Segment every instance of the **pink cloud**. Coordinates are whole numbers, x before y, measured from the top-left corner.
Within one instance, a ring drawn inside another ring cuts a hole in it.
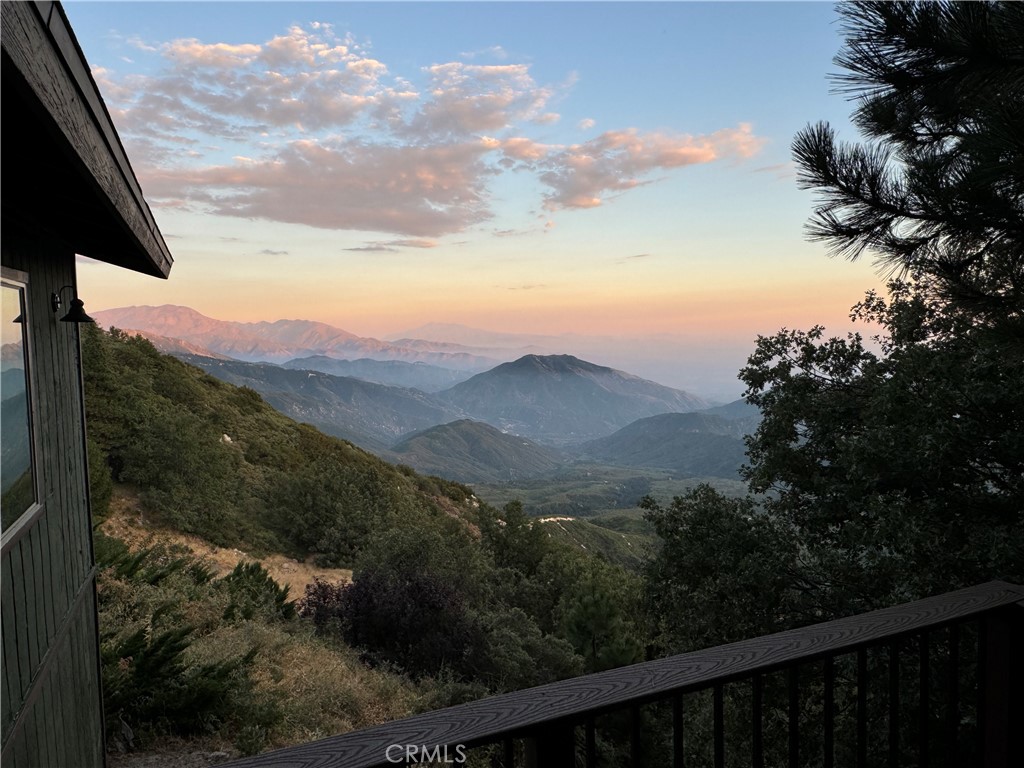
[[[484,179],[490,174],[482,159],[488,149],[481,141],[427,147],[370,145],[355,141],[329,145],[312,141],[295,141],[270,159],[254,160],[239,157],[233,164],[186,170],[150,171],[143,180],[147,194],[158,204],[163,198],[178,199],[185,197],[220,215],[268,219],[330,229],[350,229],[396,233],[416,237],[434,237],[462,230],[489,217]],[[402,241],[403,247],[429,247],[422,241]]]
[[[435,64],[422,70],[416,82],[394,74],[348,35],[339,36],[325,23],[297,26],[260,43],[208,43],[189,38],[139,49],[160,52],[165,66],[156,74],[121,77],[103,68],[94,71],[117,127],[128,146],[146,195],[160,206],[199,209],[221,215],[266,219],[324,228],[385,232],[409,239],[370,241],[364,248],[430,247],[414,241],[462,231],[491,217],[488,187],[494,176],[511,169],[534,174],[547,189],[542,202],[547,211],[597,207],[616,194],[657,180],[658,173],[726,158],[744,159],[756,155],[764,141],[746,124],[700,136],[610,129],[587,142],[567,146],[547,143],[529,135],[531,129],[560,120],[550,105],[576,82],[574,72],[556,87],[537,83],[525,63],[474,64],[463,61]],[[589,117],[577,125],[584,131],[595,125]],[[500,59],[505,53],[495,48],[488,54]]]
[[[539,165],[541,179],[552,191],[545,196],[544,207],[548,210],[597,207],[602,204],[607,193],[631,189],[650,182],[649,173],[705,163],[727,157],[749,158],[759,151],[765,140],[754,135],[750,124],[740,124],[737,128],[721,130],[704,136],[672,135],[661,133],[642,134],[634,129],[606,132],[594,139],[550,153]]]

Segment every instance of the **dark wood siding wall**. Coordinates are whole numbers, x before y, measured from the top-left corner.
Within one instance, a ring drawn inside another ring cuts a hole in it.
[[[5,768],[104,765],[104,753],[95,602],[95,582],[87,492],[87,466],[83,440],[77,327],[60,321],[50,306],[50,294],[75,282],[75,256],[68,246],[38,235],[23,237],[5,231],[2,246],[3,265],[28,273],[27,299],[29,343],[35,419],[34,436],[39,445],[42,513],[2,554],[2,596],[2,762]],[[65,290],[65,308],[70,297]]]

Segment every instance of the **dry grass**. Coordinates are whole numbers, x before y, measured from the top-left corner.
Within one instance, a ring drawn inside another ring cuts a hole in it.
[[[315,565],[312,557],[303,562],[278,554],[257,558],[239,550],[217,547],[198,537],[158,526],[142,512],[137,496],[122,486],[116,486],[110,506],[110,513],[100,526],[103,533],[124,541],[132,551],[155,545],[181,546],[190,551],[220,576],[226,575],[240,562],[259,561],[277,583],[289,586],[291,598],[301,597],[307,585],[317,578],[334,583],[352,581],[352,570],[325,568]]]

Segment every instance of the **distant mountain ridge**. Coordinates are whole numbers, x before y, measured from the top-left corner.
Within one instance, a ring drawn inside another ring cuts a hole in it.
[[[471,373],[420,362],[410,363],[402,361],[382,361],[365,358],[354,360],[342,360],[322,355],[316,355],[289,360],[281,365],[286,368],[297,370],[312,370],[333,375],[351,377],[370,382],[392,386],[409,387],[432,393],[448,388],[469,378]]]
[[[191,308],[174,305],[136,306],[97,311],[92,314],[102,326],[135,329],[139,331],[181,340],[226,357],[251,362],[268,362],[279,363],[299,357],[314,355],[326,355],[338,358],[361,358],[429,363],[459,370],[477,372],[495,365],[496,360],[461,352],[417,350],[370,338],[361,337],[322,322],[303,320],[262,321],[250,323],[218,320],[205,316]]]
[[[704,399],[617,370],[584,361],[570,355],[527,355],[513,362],[502,364],[442,392],[438,396],[476,418],[508,431],[550,445],[566,444],[604,436],[640,418],[667,412],[686,412],[708,407]]]
[[[462,417],[461,411],[419,390],[389,386],[307,370],[292,370],[275,365],[181,355],[179,359],[203,369],[220,380],[239,386],[247,386],[259,393],[267,403],[292,419],[311,424],[327,434],[346,439],[368,450],[379,453],[407,434]]]

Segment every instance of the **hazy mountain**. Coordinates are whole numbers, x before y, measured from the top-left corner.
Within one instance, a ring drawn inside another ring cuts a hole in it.
[[[551,471],[561,465],[563,458],[556,452],[520,437],[506,434],[487,424],[470,420],[461,420],[433,427],[406,438],[392,448],[385,458],[408,465],[422,473],[436,475],[465,483],[498,483],[524,479]]]
[[[609,436],[589,441],[578,448],[583,458],[619,466],[660,468],[672,470],[683,476],[712,476],[734,478],[745,459],[745,446],[743,436],[747,430],[744,422],[732,420],[705,411],[697,413],[668,413],[642,419],[632,423]]]
[[[292,370],[273,365],[190,356],[181,356],[184,361],[201,368],[217,378],[232,384],[249,387],[259,392],[270,405],[293,419],[312,424],[326,433],[341,437],[369,450],[382,451],[406,434],[461,417],[460,411],[419,390],[389,386],[307,370]]]
[[[23,368],[24,364],[24,355],[22,351],[22,345],[20,341],[18,342],[11,342],[3,345],[0,349],[0,368],[5,370],[11,367],[19,368]]]
[[[548,348],[557,347],[560,341],[558,336],[534,334],[524,334],[490,331],[452,323],[428,323],[413,329],[389,336],[389,340],[398,343],[412,339],[424,342],[440,342],[453,343],[466,347],[506,349],[520,349],[529,347]]]
[[[735,422],[744,430],[744,434],[753,433],[761,419],[761,413],[759,408],[748,403],[743,399],[739,399],[732,402],[703,410],[702,413],[719,416]]]
[[[614,369],[596,365],[568,355],[541,356],[527,355],[513,362],[502,364],[440,393],[440,397],[474,417],[507,431],[550,444],[565,444],[607,435],[637,419],[661,413],[691,411],[708,406],[701,398]]]
[[[456,369],[475,372],[487,369],[498,361],[462,352],[421,351],[370,338],[363,338],[324,323],[304,320],[284,320],[247,323],[212,319],[186,307],[171,305],[157,307],[140,306],[103,310],[92,314],[103,327],[130,328],[184,341],[230,358],[254,362],[281,362],[308,355],[325,355],[342,359],[364,358],[428,363]]]
[[[410,363],[399,361],[380,361],[363,358],[355,360],[344,360],[318,355],[293,359],[281,364],[285,368],[299,370],[312,370],[339,376],[346,376],[381,384],[419,389],[425,392],[438,392],[470,378],[471,373],[427,364],[422,362]]]
[[[10,398],[20,395],[25,392],[25,373],[23,368],[10,367],[3,370],[0,374],[0,397],[5,401]]]
[[[119,329],[131,336],[139,335],[151,342],[157,350],[164,354],[176,356],[194,355],[218,359],[233,359],[227,356],[219,354],[205,347],[184,340],[161,335],[150,331],[119,327]]]

